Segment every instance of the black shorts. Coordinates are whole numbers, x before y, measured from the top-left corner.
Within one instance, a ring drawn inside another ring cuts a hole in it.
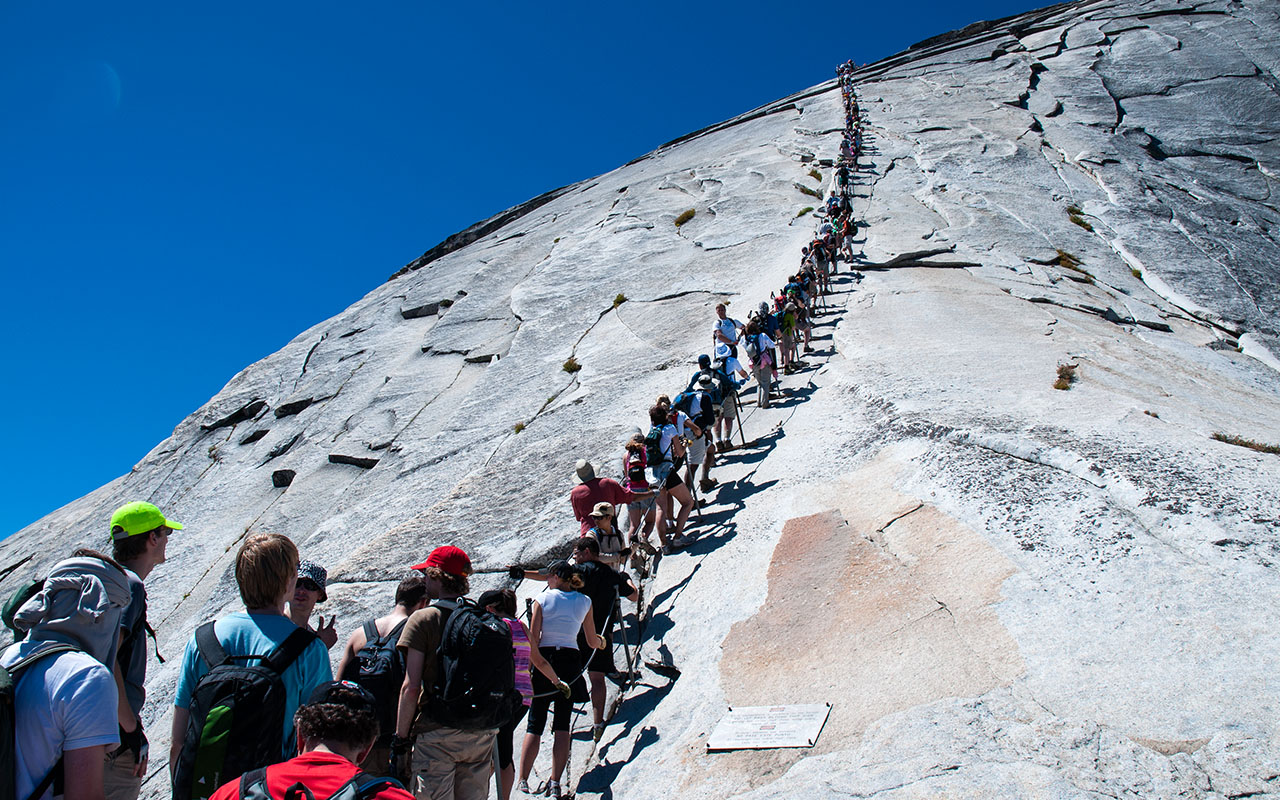
[[[593,650],[588,647],[584,634],[580,631],[578,638],[579,648],[581,652],[590,654],[587,658],[586,668],[591,672],[598,672],[609,674],[617,672],[613,654],[612,631],[599,634],[605,638],[606,646],[605,650]]]

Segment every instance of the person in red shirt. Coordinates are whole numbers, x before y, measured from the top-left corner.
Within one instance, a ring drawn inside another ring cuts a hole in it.
[[[654,496],[655,492],[651,491],[636,493],[629,491],[613,479],[596,477],[593,465],[584,459],[578,461],[575,468],[577,484],[571,491],[569,499],[576,519],[580,522],[582,536],[588,533],[596,524],[591,514],[597,504],[602,502],[617,505],[645,499]]]
[[[313,692],[307,704],[300,707],[294,717],[299,755],[287,761],[247,773],[219,788],[209,800],[235,800],[246,797],[263,797],[262,792],[274,800],[281,800],[290,788],[301,784],[316,798],[330,797],[354,780],[359,800],[413,800],[413,796],[392,778],[377,777],[361,772],[357,764],[365,758],[376,741],[379,731],[375,700],[365,689],[350,681],[332,681],[320,685]]]

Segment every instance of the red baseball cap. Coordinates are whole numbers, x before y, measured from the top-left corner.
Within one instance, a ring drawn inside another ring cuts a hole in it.
[[[415,565],[410,569],[421,570],[431,567],[436,567],[448,574],[460,577],[470,575],[473,571],[469,557],[463,550],[455,546],[447,545],[435,548],[429,555],[425,562]]]

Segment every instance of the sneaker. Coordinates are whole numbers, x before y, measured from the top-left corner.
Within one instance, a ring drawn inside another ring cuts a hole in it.
[[[562,800],[562,796],[559,781],[549,781],[547,788],[547,797],[553,800]]]
[[[716,487],[718,483],[715,479],[705,479],[700,481],[700,490],[705,493]]]
[[[602,722],[597,724],[593,724],[592,729],[592,737],[594,742],[598,743],[604,734],[605,726]]]
[[[527,780],[520,780],[516,787],[517,791],[527,795],[533,794],[528,784]]]
[[[688,537],[684,535],[680,535],[671,541],[671,546],[677,549],[683,548],[692,544],[692,540]]]
[[[673,553],[674,549],[671,544],[663,544],[661,550],[661,554],[665,556]]]
[[[733,442],[729,440],[722,440],[720,444],[717,447],[718,450],[722,452],[727,452],[732,450],[735,446]]]

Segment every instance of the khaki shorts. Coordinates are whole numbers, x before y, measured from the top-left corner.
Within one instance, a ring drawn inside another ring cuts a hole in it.
[[[695,466],[701,465],[706,460],[706,443],[705,436],[692,439],[687,451],[686,459],[688,464]]]

